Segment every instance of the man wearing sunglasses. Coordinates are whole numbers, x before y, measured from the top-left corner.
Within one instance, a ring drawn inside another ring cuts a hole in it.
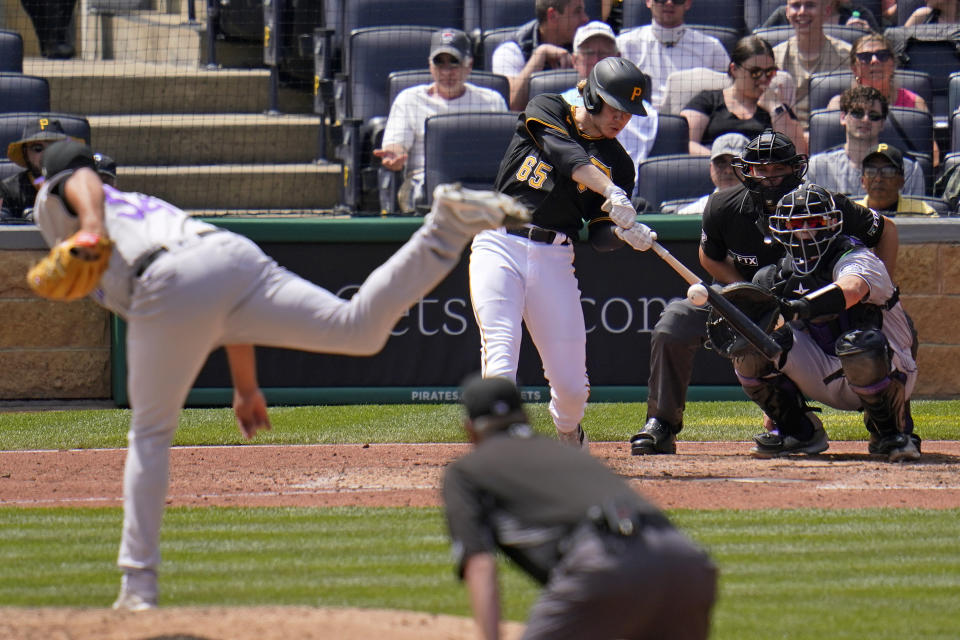
[[[847,194],[860,194],[865,191],[861,180],[864,157],[879,144],[879,138],[888,114],[888,104],[886,98],[877,90],[871,87],[861,86],[847,89],[841,95],[841,112],[840,121],[845,130],[845,144],[841,147],[815,154],[810,159],[808,174],[809,180],[831,191]],[[910,195],[925,195],[924,173],[917,162],[904,158],[904,180],[903,193]]]
[[[900,215],[919,215],[938,216],[936,210],[924,201],[902,196],[901,191],[904,185],[904,160],[902,152],[895,146],[881,143],[868,152],[863,162],[862,186],[867,195],[857,203],[879,212]]]
[[[10,143],[7,149],[7,158],[24,169],[0,182],[0,222],[7,224],[30,223],[31,218],[30,214],[39,188],[35,182],[42,176],[41,162],[45,148],[54,142],[68,138],[58,120],[50,120],[44,116],[29,122],[24,128],[20,139]]]

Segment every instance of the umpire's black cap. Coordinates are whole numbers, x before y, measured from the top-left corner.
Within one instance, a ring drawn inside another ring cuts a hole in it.
[[[72,140],[63,140],[50,145],[43,154],[42,165],[44,177],[48,179],[64,171],[86,167],[96,170],[96,164],[92,150],[88,145]]]
[[[522,401],[520,393],[515,383],[507,378],[501,377],[484,378],[478,375],[467,378],[462,387],[461,399],[469,418],[473,420],[486,417],[501,418],[517,412],[522,411]]]

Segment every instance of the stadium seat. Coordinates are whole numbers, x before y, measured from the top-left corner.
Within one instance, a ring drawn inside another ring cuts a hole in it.
[[[518,114],[514,112],[466,112],[454,114],[445,114],[428,117],[425,124],[425,177],[424,192],[429,201],[424,204],[429,208],[433,190],[439,184],[458,182],[469,188],[492,188],[501,162],[516,128]],[[450,153],[451,149],[469,150],[469,153]]]
[[[21,171],[23,168],[16,164],[7,160],[0,160],[0,180],[3,180]]]
[[[647,157],[681,154],[687,154],[689,150],[689,126],[687,121],[683,116],[667,114],[659,114],[656,137]]]
[[[421,68],[429,56],[430,40],[436,29],[432,27],[395,27],[361,28],[351,33],[347,47],[349,57],[345,65],[346,73],[336,76],[334,89],[336,118],[342,125],[342,137],[335,154],[343,164],[341,206],[352,212],[379,209],[379,204],[369,203],[369,208],[363,203],[364,195],[375,196],[378,190],[376,168],[372,166],[371,152],[378,144],[389,109],[389,74],[394,71]]]
[[[821,109],[826,109],[829,102],[832,98],[850,87],[853,80],[853,72],[845,71],[826,73],[816,73],[811,76],[810,81],[809,99],[811,111]],[[923,72],[904,70],[896,70],[895,75],[895,85],[914,91],[930,105],[933,98],[932,84],[929,75]]]
[[[529,97],[532,98],[537,95],[544,93],[561,93],[576,85],[578,80],[578,75],[576,71],[572,69],[560,69],[536,72],[531,75],[529,85]]]
[[[960,71],[951,74],[948,86],[948,113],[952,116],[960,107]]]
[[[400,91],[410,87],[422,84],[428,84],[434,82],[428,68],[390,72],[388,79],[389,85],[388,89],[389,103],[391,105]],[[503,96],[505,102],[509,102],[509,82],[505,76],[483,71],[473,70],[467,79],[468,82],[477,86],[495,90]]]
[[[17,32],[5,30],[0,30],[0,72],[12,72],[21,73],[23,70],[23,41],[21,35]]]
[[[780,26],[754,29],[754,34],[764,39],[773,47],[774,47],[787,40],[794,34],[793,27],[788,26]],[[843,25],[825,25],[824,30],[827,35],[846,42],[852,45],[858,38],[870,32],[858,27],[850,27]]]
[[[671,72],[667,78],[664,94],[664,100],[659,112],[661,116],[669,114],[678,115],[685,105],[698,93],[705,90],[723,89],[730,84],[730,78],[726,73],[703,67]]]
[[[741,33],[733,29],[728,27],[709,25],[691,25],[695,28],[705,34],[714,37],[720,41],[729,56],[737,42],[741,37]]]
[[[698,30],[703,25],[707,25],[732,29],[738,37],[746,32],[744,5],[744,0],[700,0],[692,3],[684,16],[685,23]],[[644,1],[639,0],[623,2],[623,12],[622,29],[628,29],[649,24],[652,20],[652,16]]]
[[[512,39],[518,27],[507,27],[484,31],[481,40],[480,52],[473,67],[477,68],[477,63],[482,61],[481,69],[488,70],[492,70],[492,60],[493,54],[497,47],[501,44]]]
[[[0,113],[29,112],[44,112],[50,110],[50,93],[48,81],[44,78],[11,72],[0,72]]]
[[[713,191],[715,187],[710,179],[709,172],[710,160],[708,156],[695,156],[687,154],[677,154],[649,158],[639,164],[637,177],[638,193],[654,211],[659,211],[662,204],[670,201],[695,199]]]
[[[934,99],[929,104],[933,117],[945,122],[950,116],[948,109],[948,88],[950,75],[960,66],[960,25],[937,24],[912,27],[900,27],[887,29],[884,33],[893,43],[901,59],[900,68],[924,72],[930,75]]]
[[[960,111],[953,113],[951,119],[951,123],[950,127],[952,132],[951,153],[956,153],[960,152]]]
[[[0,113],[0,153],[5,159],[7,147],[10,143],[20,139],[25,126],[41,117],[58,121],[67,135],[84,140],[87,144],[91,144],[91,130],[88,120],[83,116],[61,113],[21,113]]]

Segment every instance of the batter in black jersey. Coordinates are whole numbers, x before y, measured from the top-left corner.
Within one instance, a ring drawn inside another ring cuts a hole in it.
[[[579,129],[574,120],[576,110],[558,94],[541,94],[532,99],[518,121],[517,129],[501,165],[495,186],[497,190],[516,198],[533,212],[533,225],[559,231],[574,238],[585,221],[607,219],[601,208],[605,197],[573,180],[571,175],[578,166],[593,164],[629,195],[633,191],[636,169],[627,153],[615,138],[588,135]]]
[[[806,156],[797,153],[793,144],[785,135],[768,130],[747,144],[741,159],[735,160],[736,170],[744,185],[715,192],[708,199],[703,216],[700,255],[701,264],[715,282],[726,284],[739,281],[749,281],[760,268],[777,262],[784,256],[784,248],[770,237],[768,219],[782,196],[801,185],[806,168]],[[633,455],[674,453],[676,435],[681,430],[686,396],[697,351],[705,342],[709,307],[696,307],[685,298],[668,304],[652,332],[646,425],[630,440]],[[892,275],[898,246],[896,227],[892,221],[837,194],[835,200],[843,219],[842,233],[858,238],[874,250]],[[765,416],[765,426],[773,426]]]
[[[560,439],[585,449],[588,444],[581,425],[589,392],[586,365],[586,334],[577,279],[573,267],[574,252],[572,244],[585,220],[590,223],[591,242],[601,250],[620,248],[625,242],[638,251],[650,248],[656,234],[636,220],[636,212],[627,195],[633,190],[635,167],[615,137],[633,117],[645,117],[643,100],[650,82],[631,62],[621,58],[607,58],[597,63],[581,86],[585,106],[570,106],[560,95],[545,94],[534,97],[519,118],[516,131],[498,172],[496,189],[519,200],[532,211],[532,223],[524,229],[492,230],[478,235],[473,242],[470,263],[471,298],[481,337],[482,374],[516,380],[523,324],[537,347],[551,391],[550,412]]]

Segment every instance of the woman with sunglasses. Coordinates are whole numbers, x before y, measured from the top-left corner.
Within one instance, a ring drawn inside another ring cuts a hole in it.
[[[852,87],[866,86],[875,88],[883,94],[890,106],[919,109],[925,111],[929,109],[924,99],[914,92],[902,87],[897,87],[895,82],[896,60],[891,42],[884,36],[876,32],[860,37],[853,45],[850,55],[850,67],[854,78]],[[831,98],[827,108],[833,110],[840,109],[840,94]]]
[[[732,81],[726,88],[701,91],[679,113],[687,120],[689,127],[689,152],[694,155],[709,155],[712,141],[725,133],[739,133],[751,139],[770,128],[783,133],[803,147],[805,139],[799,122],[788,105],[768,98],[773,91],[767,91],[778,71],[771,46],[761,38],[751,35],[739,40],[733,50],[727,73]],[[806,149],[802,148],[798,152],[805,153]]]

